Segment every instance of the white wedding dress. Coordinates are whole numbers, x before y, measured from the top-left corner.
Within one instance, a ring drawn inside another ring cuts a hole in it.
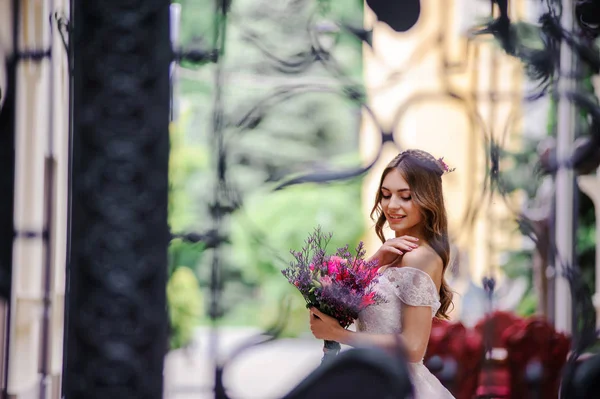
[[[377,283],[376,291],[385,298],[385,303],[370,306],[360,313],[356,325],[358,331],[377,334],[396,334],[402,332],[401,317],[402,308],[406,305],[415,306],[426,306],[431,308],[433,318],[440,306],[438,291],[433,281],[428,274],[418,269],[410,267],[390,267],[384,270]],[[417,363],[408,363],[414,390],[414,399],[455,399],[452,395],[428,369],[421,361]]]

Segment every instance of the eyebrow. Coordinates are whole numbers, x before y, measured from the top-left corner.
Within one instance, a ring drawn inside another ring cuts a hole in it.
[[[404,188],[402,189],[396,190],[396,192],[406,192],[411,190],[408,188]],[[393,191],[387,188],[382,186],[381,189],[384,190],[392,192],[390,191]]]

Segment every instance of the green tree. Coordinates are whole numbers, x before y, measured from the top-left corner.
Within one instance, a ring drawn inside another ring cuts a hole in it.
[[[193,332],[202,313],[202,295],[195,275],[193,271],[186,267],[177,267],[168,282],[167,287],[167,295],[170,326],[170,345],[171,349],[175,349],[183,347],[190,343],[193,337]]]
[[[318,1],[275,1],[239,0],[232,3],[227,22],[227,37],[224,56],[220,60],[225,83],[221,86],[225,130],[226,176],[231,194],[241,199],[243,206],[232,214],[230,223],[224,222],[223,229],[232,241],[221,248],[222,260],[221,275],[225,283],[221,303],[226,313],[221,323],[266,325],[274,320],[280,295],[293,292],[279,271],[287,263],[290,248],[300,248],[305,237],[317,224],[334,233],[333,245],[356,244],[363,231],[360,181],[329,185],[304,185],[273,192],[274,185],[282,179],[314,169],[327,169],[358,164],[358,132],[360,120],[360,107],[340,94],[309,92],[284,100],[280,97],[271,102],[274,94],[289,86],[318,83],[342,91],[341,80],[317,62],[300,74],[287,75],[272,58],[296,60],[310,54],[310,36],[307,26]],[[191,111],[179,120],[173,133],[171,222],[174,230],[206,231],[210,225],[209,206],[212,202],[216,163],[212,128],[215,64],[181,70],[178,75],[182,108]],[[212,46],[216,21],[212,1],[180,0],[182,6],[181,39],[184,46]],[[347,33],[333,33],[335,47],[332,54],[344,73],[359,88],[362,74],[362,44]],[[209,257],[197,256],[183,243],[175,242],[171,245],[173,265],[194,267],[202,290],[208,292],[210,270]],[[315,21],[335,20],[362,24],[363,2],[355,1],[344,5],[332,2],[330,7],[320,9]],[[253,108],[259,116],[252,128],[237,128],[238,121]],[[299,323],[288,330],[291,335],[305,326],[305,308],[292,302]],[[264,102],[269,106],[254,108]]]

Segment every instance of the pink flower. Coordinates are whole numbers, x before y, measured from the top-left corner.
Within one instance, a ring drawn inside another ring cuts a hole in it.
[[[366,307],[372,305],[376,303],[375,298],[375,292],[371,292],[362,297],[361,302],[361,307],[365,308]]]
[[[330,276],[326,275],[320,278],[320,280],[319,280],[323,287],[326,287],[332,284],[333,281],[332,280]]]
[[[342,268],[336,276],[336,280],[341,281],[350,277],[350,274],[348,268]]]
[[[343,263],[344,264],[347,262],[346,259],[340,257],[335,255],[331,256],[330,256],[329,260],[332,261],[334,261],[341,264]]]
[[[341,267],[347,263],[347,261],[346,260],[337,256],[331,256],[327,262],[327,267],[329,276],[330,275],[337,274],[344,268]]]
[[[327,264],[327,266],[328,274],[331,275],[337,274],[339,271],[339,264],[334,263],[336,262],[329,261]]]
[[[359,272],[361,276],[363,276],[365,283],[368,284],[378,275],[378,267],[368,266],[367,263],[362,260],[357,260],[356,263],[355,269]]]

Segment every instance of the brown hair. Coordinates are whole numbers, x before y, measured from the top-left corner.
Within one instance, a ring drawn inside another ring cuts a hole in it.
[[[436,314],[436,318],[449,319],[447,312],[452,302],[453,295],[445,279],[444,275],[450,260],[450,248],[448,236],[448,225],[442,190],[442,176],[445,171],[441,163],[430,154],[421,150],[406,150],[394,158],[383,171],[375,199],[375,203],[371,212],[371,218],[376,221],[375,228],[376,233],[382,242],[386,242],[383,232],[383,228],[387,220],[381,208],[381,202],[382,198],[381,187],[387,174],[395,169],[399,170],[403,177],[409,185],[414,203],[420,207],[424,223],[424,237],[427,242],[441,258],[443,262],[442,280],[439,292],[441,305]]]

